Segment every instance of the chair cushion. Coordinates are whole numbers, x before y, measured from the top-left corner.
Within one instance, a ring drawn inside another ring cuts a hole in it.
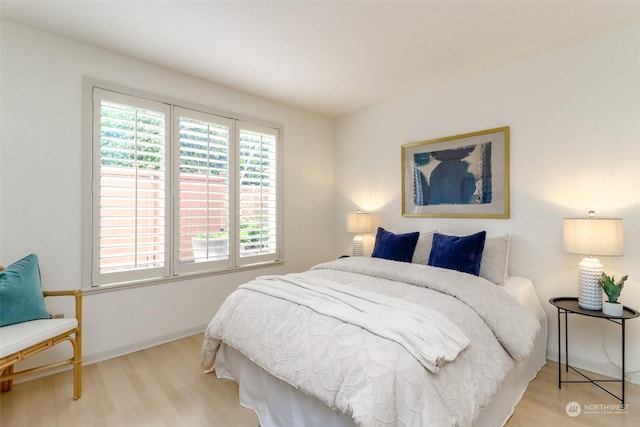
[[[33,253],[12,264],[0,273],[0,327],[26,321],[50,318],[50,314],[46,310],[40,282],[40,272],[38,264],[38,257]]]
[[[4,357],[15,353],[25,349],[31,346],[49,339],[76,328],[78,323],[76,318],[64,318],[60,319],[43,319],[24,322],[2,327],[0,329],[0,357]]]

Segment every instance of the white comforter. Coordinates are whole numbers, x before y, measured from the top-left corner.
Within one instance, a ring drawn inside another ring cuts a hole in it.
[[[376,335],[399,344],[426,368],[436,374],[443,363],[453,360],[469,343],[468,337],[448,319],[435,310],[405,301],[337,283],[326,279],[300,274],[290,274],[286,276],[264,276],[238,288],[244,290],[250,290],[304,306],[316,312],[362,328]],[[215,318],[221,321],[226,317],[222,309]]]
[[[239,289],[228,298],[207,328],[202,353],[203,367],[211,369],[221,340],[240,351],[262,368],[304,392],[318,398],[328,406],[352,417],[359,426],[379,426],[470,425],[497,390],[498,386],[513,364],[512,358],[519,359],[527,356],[532,349],[534,336],[540,326],[536,318],[495,285],[481,278],[449,270],[371,258],[353,257],[319,265],[301,276],[327,280],[405,300],[437,310],[451,320],[472,341],[452,362],[445,364],[438,373],[429,372],[403,347],[359,327],[319,313],[305,306],[245,289]]]

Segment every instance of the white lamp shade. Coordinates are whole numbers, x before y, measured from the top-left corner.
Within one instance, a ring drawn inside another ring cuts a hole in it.
[[[622,256],[624,243],[623,234],[623,220],[619,218],[567,218],[563,220],[563,233],[564,251],[570,253],[598,256]]]
[[[623,220],[618,218],[568,218],[563,220],[563,242],[565,252],[587,255],[579,264],[578,285],[578,303],[581,308],[589,310],[600,310],[602,306],[602,290],[599,283],[602,275],[603,266],[598,259],[592,256],[621,256],[623,252]]]
[[[346,226],[347,232],[351,233],[360,234],[370,233],[372,230],[372,215],[369,213],[357,211],[358,212],[348,212],[346,218]]]

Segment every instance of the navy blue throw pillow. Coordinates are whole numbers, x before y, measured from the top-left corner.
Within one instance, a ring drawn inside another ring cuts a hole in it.
[[[486,235],[486,231],[467,236],[452,236],[435,233],[433,239],[432,249],[429,257],[428,265],[438,267],[455,270],[472,274],[477,276],[479,274]]]
[[[419,232],[414,232],[402,234],[396,234],[385,230],[381,227],[378,227],[375,243],[372,255],[372,257],[381,258],[397,261],[407,262],[411,262],[419,236]]]

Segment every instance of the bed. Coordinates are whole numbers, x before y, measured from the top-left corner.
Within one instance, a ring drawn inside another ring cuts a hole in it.
[[[255,411],[262,426],[497,426],[505,423],[528,385],[546,361],[547,321],[531,280],[520,277],[504,277],[493,281],[481,276],[417,262],[407,262],[375,257],[348,257],[317,265],[308,271],[280,276],[264,276],[242,285],[227,298],[206,329],[201,358],[204,370],[239,383],[240,404]],[[338,307],[350,306],[346,314]],[[486,259],[490,245],[487,238]]]

